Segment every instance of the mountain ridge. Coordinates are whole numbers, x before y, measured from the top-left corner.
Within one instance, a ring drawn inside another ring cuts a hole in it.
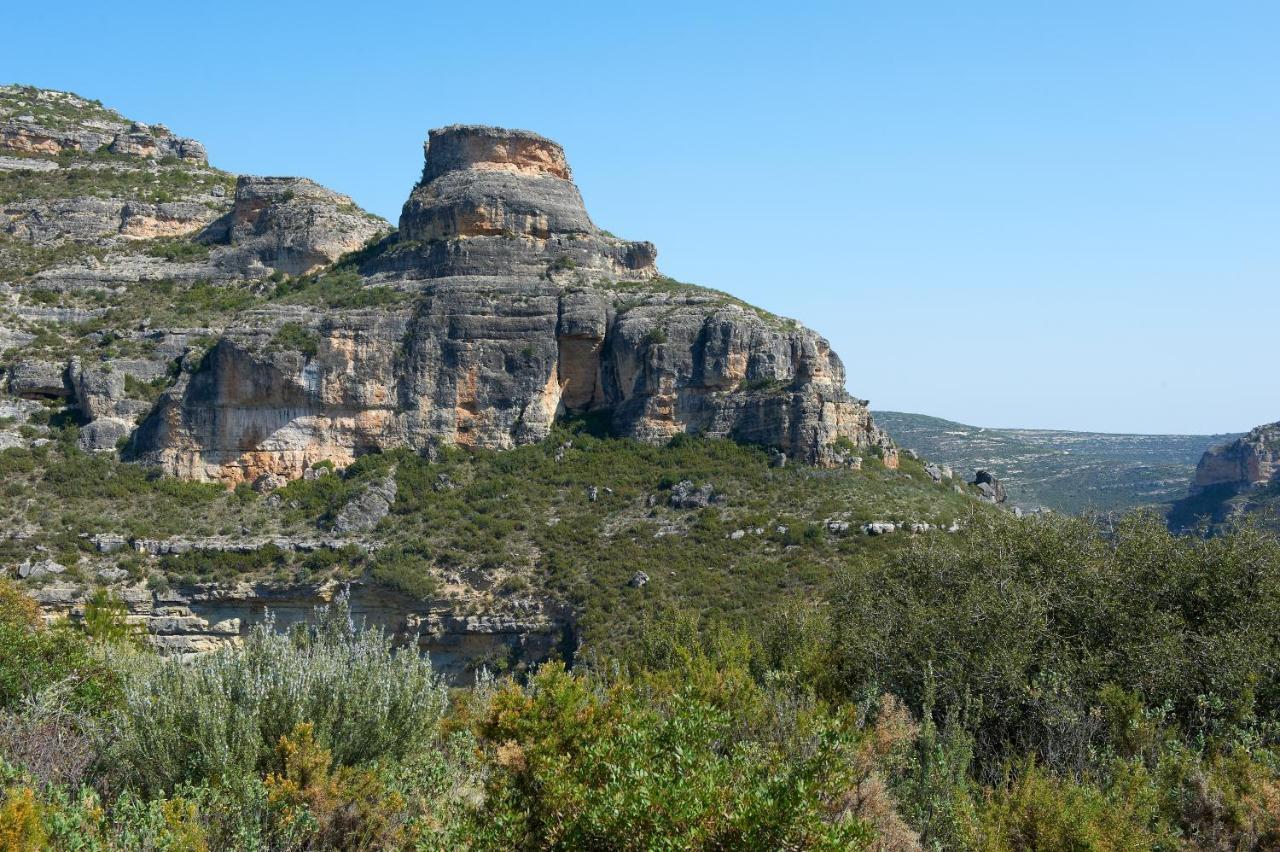
[[[1196,461],[1208,446],[1235,437],[1231,435],[1152,435],[1065,430],[978,427],[927,415],[877,410],[873,414],[900,446],[914,449],[931,459],[970,475],[979,467],[993,472],[1008,489],[1010,503],[1028,510],[1043,506],[1058,511],[1075,513],[1087,510],[1114,511],[1143,507],[1161,508],[1179,498],[1193,474]]]

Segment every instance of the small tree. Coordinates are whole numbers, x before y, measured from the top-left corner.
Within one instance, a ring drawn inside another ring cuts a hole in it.
[[[86,634],[93,640],[112,644],[140,640],[143,630],[141,624],[129,622],[127,605],[107,589],[99,589],[87,600],[83,620],[83,626]]]

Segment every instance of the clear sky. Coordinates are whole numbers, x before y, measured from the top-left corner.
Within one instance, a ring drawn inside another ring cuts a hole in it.
[[[922,412],[978,424],[1151,432],[1236,432],[1280,417],[1280,2],[1234,0],[784,3],[326,2],[110,3],[10,4],[0,25],[0,80],[71,90],[205,142],[215,165],[242,173],[308,175],[394,221],[421,167],[421,143],[428,128],[463,121],[534,129],[563,143],[595,222],[621,236],[655,241],[662,270],[674,277],[719,288],[819,329],[844,358],[850,390],[880,408]]]

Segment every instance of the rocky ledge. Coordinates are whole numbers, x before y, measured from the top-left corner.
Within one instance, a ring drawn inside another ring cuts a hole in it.
[[[400,645],[414,645],[431,656],[433,666],[453,683],[468,683],[481,666],[508,668],[524,662],[545,660],[560,653],[571,657],[575,649],[574,628],[568,614],[531,598],[515,613],[462,615],[451,602],[419,600],[375,584],[360,583],[285,584],[240,582],[224,584],[209,583],[155,591],[144,584],[120,586],[113,591],[128,609],[129,621],[140,629],[148,645],[169,656],[205,653],[241,640],[253,626],[270,619],[279,630],[311,619],[315,607],[328,605],[339,591],[346,588],[354,617],[387,633]],[[90,590],[70,583],[52,582],[31,592],[48,621],[82,618]]]

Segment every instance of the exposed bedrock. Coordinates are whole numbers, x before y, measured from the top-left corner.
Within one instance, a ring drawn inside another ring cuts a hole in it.
[[[556,607],[528,598],[519,613],[464,616],[446,601],[423,601],[374,585],[357,583],[347,586],[353,617],[370,627],[379,628],[401,645],[413,644],[430,655],[434,667],[453,684],[469,684],[480,666],[546,659],[560,653],[572,653],[574,624],[569,614]],[[270,618],[279,630],[312,620],[317,606],[328,605],[343,587],[331,582],[316,586],[242,582],[231,584],[206,584],[160,592],[143,586],[126,586],[116,591],[129,610],[130,621],[143,628],[147,643],[165,655],[182,655],[209,652],[241,640],[255,626]],[[89,591],[73,584],[54,581],[33,593],[49,621],[82,618]]]
[[[453,127],[431,132],[422,180],[405,206],[400,229],[362,269],[368,279],[415,292],[413,303],[395,309],[310,311],[283,309],[256,312],[227,334],[163,396],[132,442],[133,455],[179,476],[236,484],[268,473],[293,479],[321,459],[345,465],[364,452],[401,447],[423,450],[439,442],[501,449],[545,438],[558,417],[589,412],[607,416],[615,433],[653,443],[690,432],[776,447],[795,459],[816,464],[834,463],[848,447],[882,446],[889,464],[895,459],[888,437],[873,424],[865,402],[846,393],[844,368],[825,340],[813,332],[716,292],[657,281],[652,244],[621,241],[597,229],[587,216],[560,146],[535,134],[491,128]]]
[[[344,254],[359,248],[389,227],[386,222],[361,210],[351,199],[304,178],[242,176],[237,179],[232,210],[209,226],[200,237],[205,242],[232,246],[218,253],[216,261],[220,267],[234,269],[250,277],[278,271],[293,275],[301,275],[332,263]]]
[[[401,211],[397,248],[370,262],[366,270],[430,278],[463,275],[510,276],[541,276],[551,271],[573,271],[593,279],[601,274],[633,280],[656,276],[656,250],[651,243],[623,241],[597,228],[588,215],[560,145],[532,132],[480,126],[458,125],[431,131],[426,147],[424,173]]]

